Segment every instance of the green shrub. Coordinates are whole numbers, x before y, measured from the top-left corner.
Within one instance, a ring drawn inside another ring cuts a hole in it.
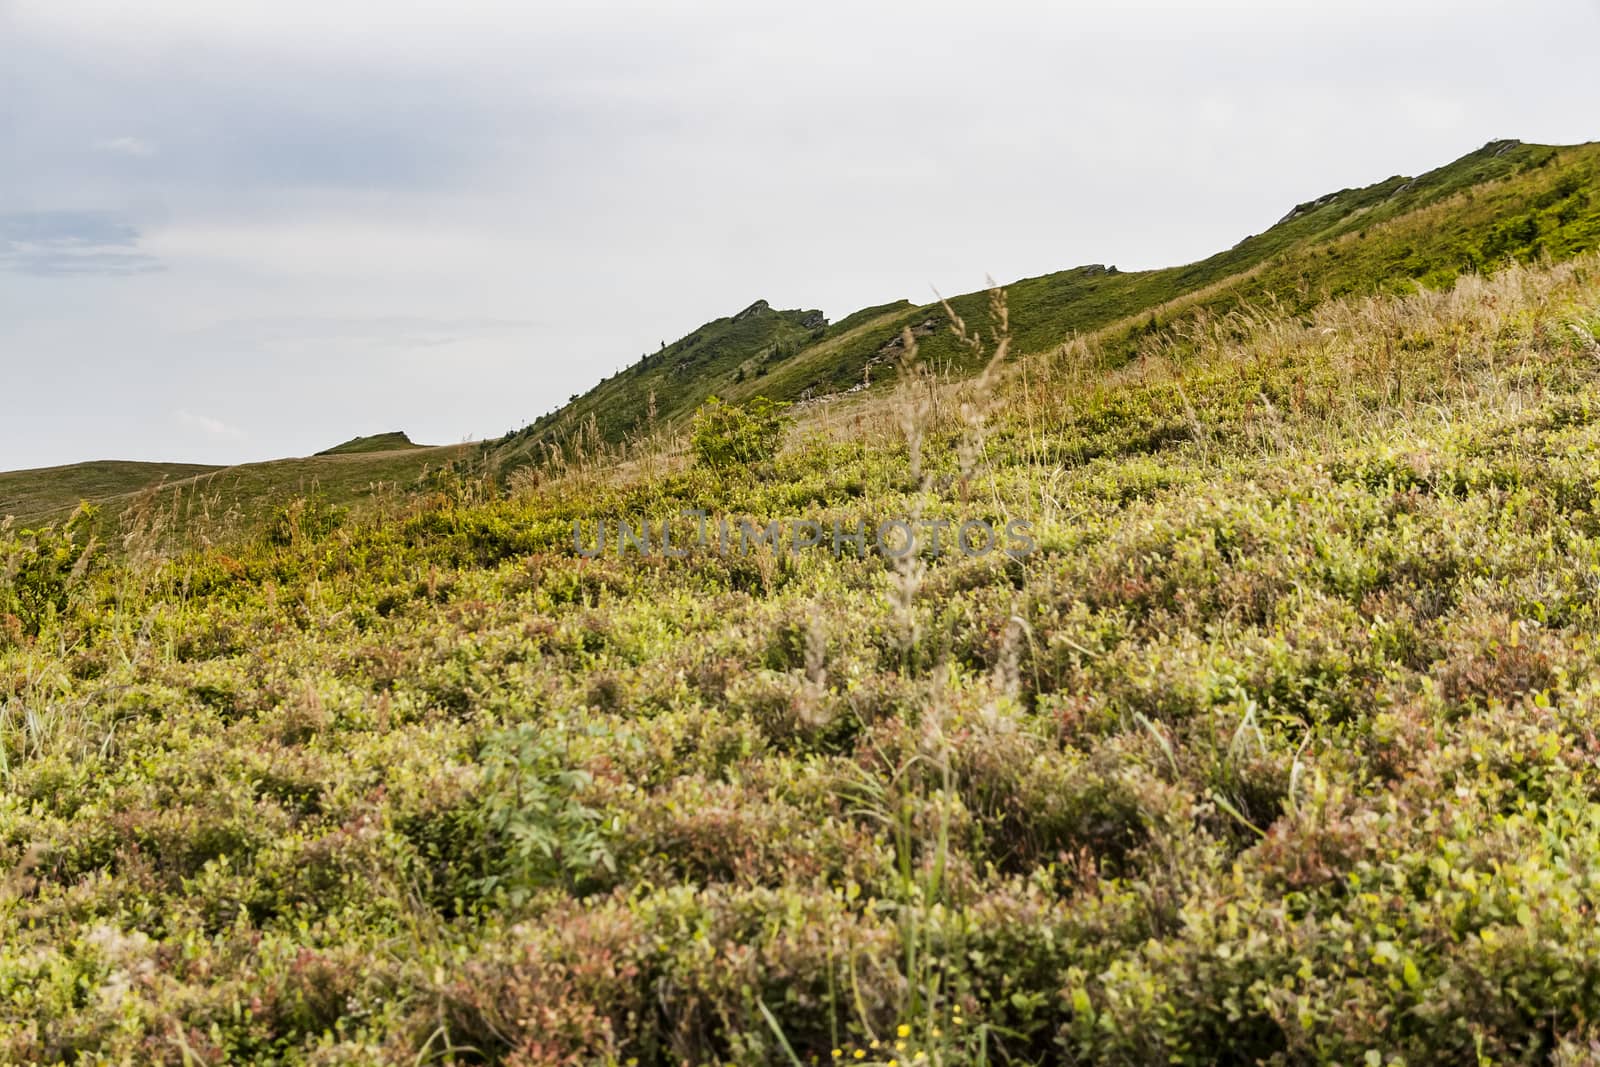
[[[87,531],[94,518],[94,509],[84,506],[62,525],[12,533],[8,526],[0,526],[0,647],[39,635],[43,626],[66,609],[74,579],[82,577],[93,558],[94,541]]]
[[[295,544],[302,540],[317,541],[330,535],[345,520],[346,510],[323,501],[301,497],[275,510],[266,525],[266,539],[269,544],[280,547]]]
[[[691,431],[693,449],[699,465],[715,469],[729,469],[772,460],[777,454],[787,419],[782,413],[784,406],[760,395],[744,405],[731,404],[711,395],[696,413]]]
[[[513,904],[522,904],[535,889],[556,885],[576,890],[589,887],[594,878],[615,868],[608,840],[610,828],[603,814],[588,807],[580,796],[590,783],[589,773],[566,762],[566,743],[552,733],[525,725],[492,733],[480,753],[486,789],[475,815],[489,873],[479,886],[486,896],[502,895]]]

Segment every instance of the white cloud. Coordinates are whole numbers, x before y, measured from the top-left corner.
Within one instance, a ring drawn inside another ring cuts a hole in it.
[[[147,158],[156,154],[156,147],[149,142],[131,135],[98,141],[94,146],[97,150],[105,153],[140,158]]]
[[[0,213],[0,272],[50,277],[85,276],[126,276],[161,271],[161,262],[140,248],[141,232],[125,219],[111,213],[74,211]]]
[[[242,440],[247,436],[242,430],[216,418],[183,410],[179,410],[176,414],[179,422],[187,427],[198,430],[211,437],[226,440]]]

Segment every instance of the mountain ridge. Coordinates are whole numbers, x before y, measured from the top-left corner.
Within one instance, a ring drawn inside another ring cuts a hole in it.
[[[1073,337],[1126,324],[1102,341],[1117,359],[1133,358],[1147,334],[1172,324],[1161,319],[1161,309],[1219,284],[1225,290],[1200,302],[1207,313],[1222,314],[1254,301],[1279,300],[1303,287],[1302,308],[1330,296],[1398,282],[1439,286],[1465,271],[1485,269],[1506,258],[1533,258],[1545,250],[1564,255],[1597,247],[1600,229],[1584,191],[1600,157],[1595,143],[1553,147],[1500,138],[1441,166],[1414,176],[1396,175],[1367,186],[1343,188],[1297,204],[1265,231],[1247,236],[1228,249],[1189,263],[1137,272],[1091,263],[1007,283],[1016,353],[1043,352]],[[713,320],[605,379],[522,429],[483,445],[491,462],[505,470],[544,461],[560,450],[614,446],[646,436],[662,425],[680,426],[709,395],[741,401],[759,395],[790,402],[855,391],[871,375],[874,383],[893,380],[899,336],[908,328],[918,335],[923,358],[959,373],[969,369],[967,357],[946,330],[947,312],[939,302],[919,305],[903,300],[867,307],[784,345],[767,336],[742,346],[731,340],[716,361],[673,361],[708,330],[771,310],[762,299],[734,316]],[[1530,181],[1486,210],[1462,210],[1461,233],[1389,234],[1388,256],[1349,256],[1337,243],[1393,223],[1467,192],[1538,171],[1567,172],[1567,180]],[[1578,200],[1575,211],[1544,226],[1527,213],[1552,188],[1561,201]],[[976,291],[951,298],[949,306],[968,322],[982,322],[987,315],[987,294]],[[694,373],[691,381],[663,373],[662,360],[672,362],[670,374]],[[1315,262],[1322,253],[1356,263]]]

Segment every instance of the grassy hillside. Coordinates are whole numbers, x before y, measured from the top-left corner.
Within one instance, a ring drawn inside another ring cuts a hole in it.
[[[1560,258],[1600,246],[1600,205],[1593,201],[1600,144],[1557,148],[1499,140],[1432,172],[1339,191],[1296,206],[1268,230],[1195,264],[1134,273],[1094,264],[1009,284],[1016,347],[1023,353],[1043,353],[1079,334],[1101,333],[1099,341],[1116,359],[1132,359],[1150,334],[1220,318],[1240,307],[1272,299],[1289,312],[1303,312],[1327,297],[1412,285],[1446,286],[1457,274],[1547,254]],[[752,322],[714,358],[695,358],[694,342],[729,330],[734,320],[717,320],[508,438],[488,445],[493,461],[510,468],[546,457],[550,445],[589,450],[643,435],[653,424],[682,424],[706,395],[796,400],[848,391],[865,380],[886,384],[897,374],[898,337],[908,327],[919,335],[926,361],[961,372],[974,369],[971,353],[952,339],[943,307],[902,302],[857,312],[824,331],[799,329],[800,313],[766,313],[761,330]],[[987,295],[973,292],[950,300],[956,313],[978,327],[986,323]]]
[[[198,465],[98,462],[0,474],[0,519],[9,517],[20,527],[63,522],[84,502],[98,509],[97,526],[103,538],[111,538],[121,515],[132,507],[163,512],[163,526],[172,534],[224,541],[252,535],[296,498],[313,498],[320,507],[341,510],[391,502],[434,484],[427,476],[464,463],[473,451],[472,447],[397,445],[399,434],[383,436],[383,449],[363,447],[378,438],[361,438],[319,455],[224,467]]]
[[[588,433],[607,444],[642,438],[654,432],[658,423],[687,417],[705,397],[711,384],[763,377],[769,368],[829,334],[826,318],[818,311],[777,311],[761,299],[737,314],[710,322],[670,345],[665,344],[556,411],[506,439],[501,452],[530,459],[541,455],[540,445],[567,442]]]
[[[663,349],[574,404],[582,438],[557,416],[490,448],[367,450],[217,470],[77,468],[0,477],[0,494],[57,521],[0,524],[0,1063],[799,1065],[1583,1063],[1600,1041],[1600,581],[1600,280],[1592,149],[1495,144],[1439,171],[1301,204],[1274,228],[1201,265],[1137,274],[1082,268],[954,302],[982,343],[961,346],[938,309],[886,304],[833,323],[759,304]],[[840,405],[798,405],[779,445],[728,465],[649,426],[689,418],[703,389],[737,400],[849,388],[869,371],[875,385]],[[509,482],[485,460],[530,460],[558,442],[568,459]],[[67,519],[86,488],[102,508]]]
[[[213,466],[193,464],[171,464],[118,461],[97,461],[87,463],[0,473],[0,517],[12,516],[25,525],[70,513],[80,502],[113,499],[153,486],[193,478],[221,469]]]
[[[417,491],[433,486],[427,476],[456,464],[471,450],[468,446],[415,447],[371,452],[362,450],[233,466],[180,483],[170,483],[154,502],[170,501],[170,519],[186,531],[228,540],[257,531],[296,499],[310,499],[319,507],[343,511],[400,503]],[[105,514],[114,514],[134,497],[101,501]]]
[[[575,471],[509,497],[450,482],[396,514],[273,525],[242,547],[83,555],[73,528],[0,540],[0,1059],[10,1062],[361,1064],[1090,1064],[1582,1062],[1600,1020],[1600,746],[1600,510],[1592,459],[1600,440],[1600,260],[1466,276],[1450,290],[1348,295],[1299,311],[1259,307],[1125,363],[1080,345],[1014,373],[948,384],[910,375],[840,419],[808,411],[770,462],[721,470],[669,453],[608,473]],[[922,532],[911,555],[693,546],[683,558],[587,551],[598,521],[674,518],[676,545],[695,538],[685,506],[736,520],[907,521]],[[1027,520],[1034,551],[966,556],[948,549],[962,522]]]

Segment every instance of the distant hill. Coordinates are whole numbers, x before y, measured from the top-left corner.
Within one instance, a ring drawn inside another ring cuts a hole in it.
[[[153,463],[107,460],[52,467],[0,473],[0,518],[11,515],[24,524],[70,512],[81,501],[100,501],[118,497],[164,483],[188,480],[223,469],[213,466],[194,464]]]
[[[317,453],[316,456],[327,456],[395,451],[428,447],[418,445],[411,441],[404,431],[394,431],[364,437],[359,436],[334,447]]]
[[[342,447],[320,455],[223,467],[183,464],[133,463],[102,461],[0,474],[0,518],[11,516],[24,527],[64,519],[83,501],[97,506],[114,516],[141,497],[157,489],[164,507],[215,526],[253,527],[260,519],[296,496],[314,495],[332,505],[357,506],[384,496],[410,492],[428,472],[452,465],[467,455],[467,446],[420,446],[407,442],[403,445],[372,449]],[[403,433],[381,437],[405,439]]]

